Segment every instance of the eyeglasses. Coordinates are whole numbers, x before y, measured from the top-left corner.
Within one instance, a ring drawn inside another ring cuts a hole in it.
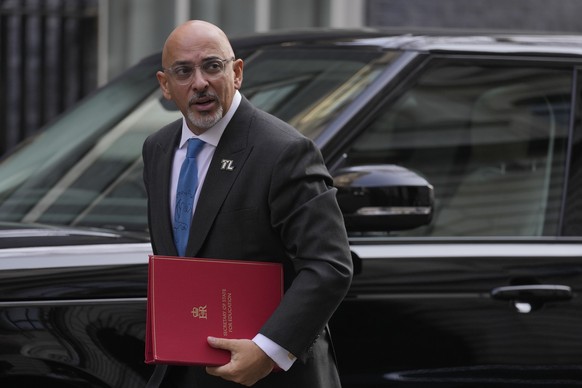
[[[214,58],[206,60],[199,65],[189,64],[182,64],[167,68],[163,68],[163,71],[170,73],[177,83],[181,85],[186,85],[190,83],[195,72],[195,68],[199,68],[204,76],[209,79],[217,78],[223,74],[227,63],[236,59],[233,57],[229,59]]]

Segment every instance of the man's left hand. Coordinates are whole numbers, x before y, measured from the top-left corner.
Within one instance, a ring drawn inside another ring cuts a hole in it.
[[[231,358],[230,362],[224,365],[216,367],[206,367],[206,371],[211,375],[215,376],[247,386],[251,386],[261,379],[267,376],[273,369],[275,365],[274,361],[264,353],[262,349],[251,340],[227,339],[222,338],[208,337],[208,342],[212,347],[229,351],[231,354]]]

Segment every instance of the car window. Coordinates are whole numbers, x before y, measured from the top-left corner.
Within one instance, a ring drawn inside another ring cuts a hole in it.
[[[288,122],[309,138],[315,139],[332,119],[350,102],[357,98],[360,93],[375,80],[386,67],[401,54],[394,52],[384,52],[366,49],[303,49],[299,48],[280,50],[272,49],[260,50],[248,60],[245,69],[242,93],[257,106]]]
[[[397,164],[418,172],[434,186],[435,210],[432,223],[428,226],[398,234],[416,236],[534,236],[558,234],[558,228],[564,173],[572,78],[571,72],[544,68],[509,66],[486,66],[471,64],[434,63],[395,103],[382,110],[382,114],[369,125],[348,151],[346,161],[349,166],[376,164]]]
[[[0,168],[0,221],[103,227],[125,230],[145,231],[147,227],[146,194],[143,186],[141,153],[143,142],[147,136],[181,116],[175,106],[162,98],[155,75],[159,65],[155,60],[140,64],[63,116],[27,145],[3,162]],[[298,126],[306,135],[315,137],[328,121],[346,104],[357,96],[384,68],[397,54],[386,54],[366,49],[349,50],[339,49],[321,55],[309,50],[297,50],[284,54],[276,50],[263,50],[245,63],[243,94],[258,106]]]
[[[107,227],[144,230],[147,224],[145,194],[142,181],[141,147],[147,135],[179,117],[179,113],[163,105],[155,73],[159,66],[158,61],[144,61],[61,117],[2,162],[0,169],[0,221]]]
[[[32,176],[4,201],[0,207],[0,216],[3,220],[67,225],[93,226],[137,230],[144,230],[147,223],[146,194],[143,185],[141,152],[142,144],[147,136],[180,116],[176,111],[166,109],[161,101],[161,93],[157,90],[134,110],[115,125],[105,134],[90,144],[84,144],[84,153],[77,155],[72,166],[65,170],[47,170],[56,176],[45,181],[42,169]]]

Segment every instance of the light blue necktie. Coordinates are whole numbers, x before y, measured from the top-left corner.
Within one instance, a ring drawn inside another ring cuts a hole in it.
[[[192,217],[193,203],[198,184],[198,175],[196,158],[204,143],[201,139],[192,138],[188,140],[186,157],[181,167],[179,177],[176,195],[174,222],[174,240],[179,256],[184,256],[188,239]]]

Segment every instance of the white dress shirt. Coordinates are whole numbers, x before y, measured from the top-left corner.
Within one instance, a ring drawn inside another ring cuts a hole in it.
[[[174,156],[171,181],[170,206],[172,221],[174,220],[175,206],[175,200],[180,170],[183,162],[186,156],[187,148],[186,143],[191,138],[198,138],[206,142],[197,157],[198,179],[199,185],[193,201],[193,210],[192,214],[194,214],[199,196],[202,187],[211,161],[217,146],[224,131],[240,104],[242,98],[239,92],[236,91],[231,105],[227,113],[212,127],[197,137],[188,127],[185,118],[183,118],[181,139]],[[296,359],[292,354],[268,338],[261,334],[257,334],[252,340],[282,369],[287,371],[293,364]]]

